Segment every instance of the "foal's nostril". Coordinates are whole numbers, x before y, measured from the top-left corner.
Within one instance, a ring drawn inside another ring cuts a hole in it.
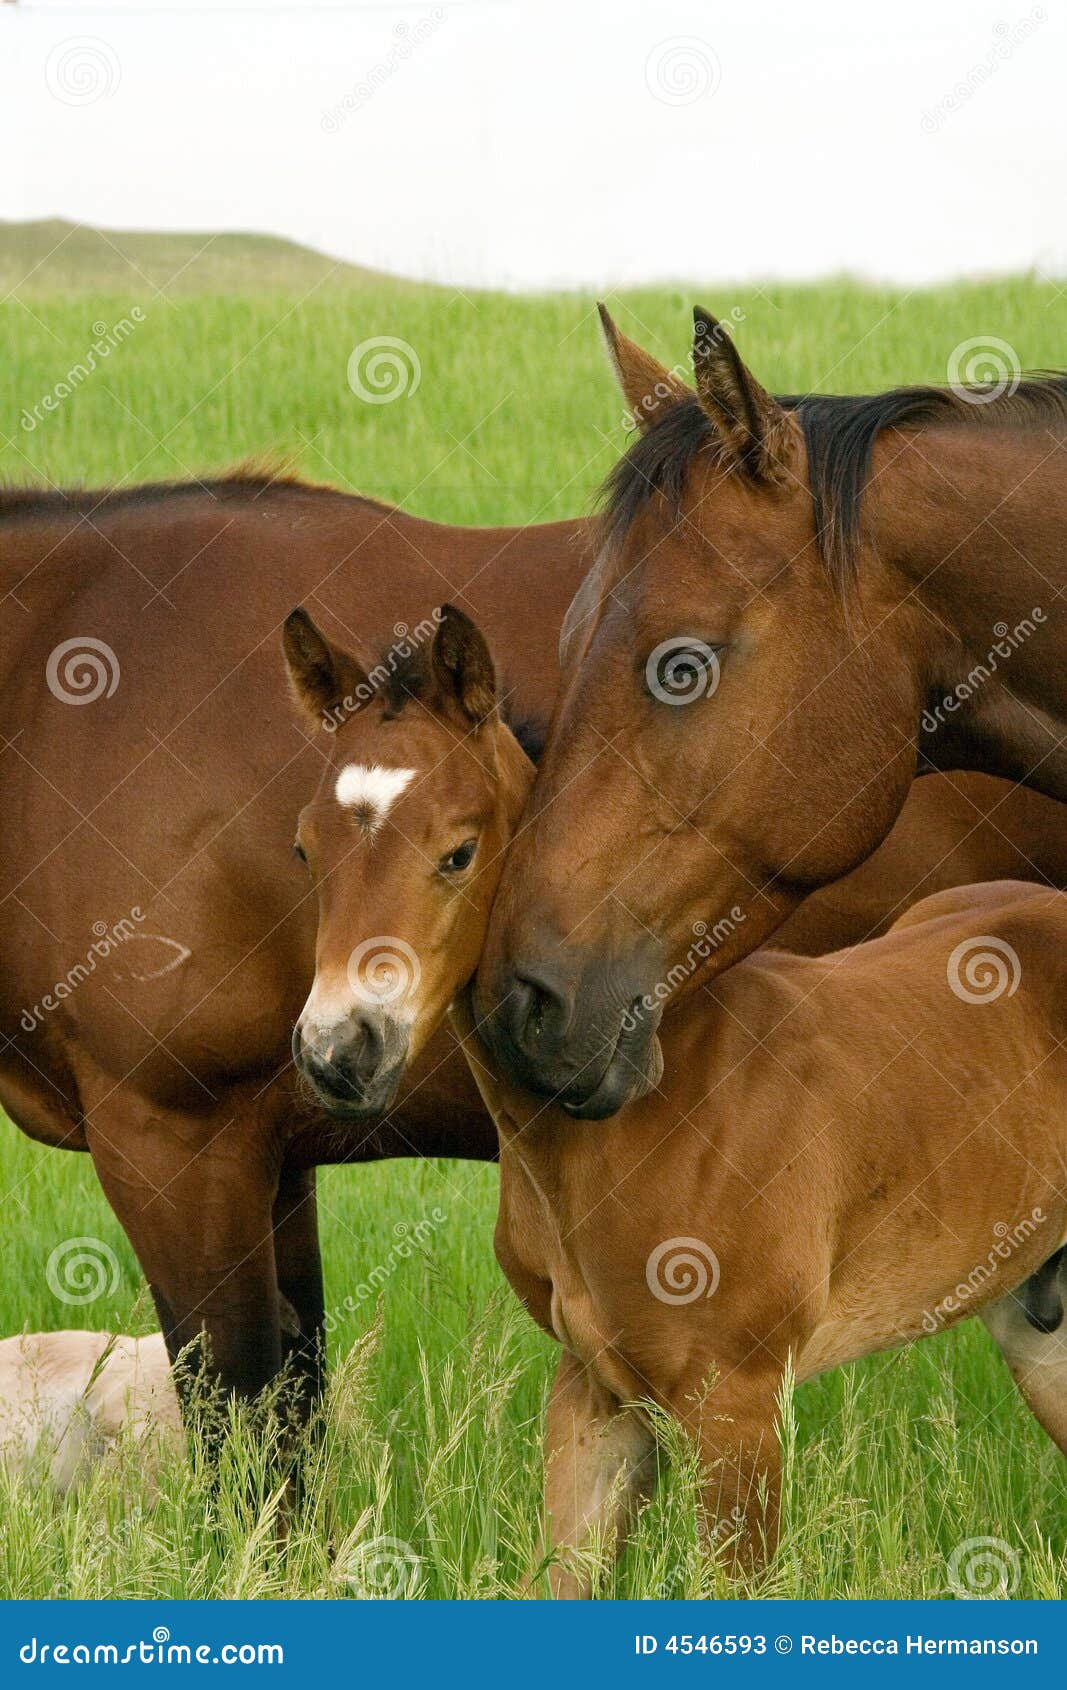
[[[315,1031],[305,1038],[300,1028],[294,1030],[292,1045],[294,1060],[299,1070],[323,1096],[342,1103],[356,1103],[369,1096],[388,1068],[391,1059],[390,1028],[372,1015],[353,1015],[340,1025]],[[399,1061],[398,1046],[395,1055]]]
[[[343,1066],[353,1075],[363,1081],[372,1080],[381,1065],[384,1049],[384,1038],[380,1027],[373,1020],[362,1018],[355,1025],[351,1044],[344,1054]]]

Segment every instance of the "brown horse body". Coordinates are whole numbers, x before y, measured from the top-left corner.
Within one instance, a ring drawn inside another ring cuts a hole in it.
[[[104,1187],[151,1283],[172,1353],[204,1326],[221,1379],[243,1392],[264,1384],[290,1346],[281,1298],[298,1313],[303,1363],[311,1370],[323,1299],[312,1168],[321,1162],[407,1155],[495,1156],[496,1134],[446,1030],[405,1076],[396,1104],[384,1117],[347,1122],[313,1106],[293,1082],[288,1039],[314,969],[315,917],[302,869],[291,857],[292,818],[323,757],[292,723],[277,662],[275,630],[293,600],[309,596],[337,629],[415,630],[446,584],[489,628],[523,711],[550,710],[558,626],[584,568],[587,527],[579,522],[515,530],[463,530],[427,523],[363,499],[298,484],[240,481],[105,495],[4,494],[0,500],[6,849],[0,927],[4,959],[0,1099],[20,1128],[46,1143],[91,1151]],[[796,948],[823,951],[865,936],[925,889],[1002,874],[1029,874],[1067,885],[1067,855],[1044,817],[994,783],[920,784],[899,828],[867,869],[797,913]],[[82,702],[66,703],[48,683],[49,659],[69,640],[74,648],[55,662],[54,686]]]
[[[562,687],[528,821],[507,863],[479,977],[479,1007],[496,1054],[517,1080],[589,1117],[607,1115],[658,1076],[657,1007],[633,1020],[633,1003],[660,1003],[659,983],[718,973],[765,941],[809,893],[856,869],[893,828],[917,772],[927,768],[984,770],[1067,799],[1067,561],[1067,377],[1007,384],[1007,392],[915,389],[861,398],[773,399],[746,370],[723,328],[699,312],[692,393],[607,326],[622,384],[643,431],[611,477],[597,559],[564,624]],[[687,967],[696,923],[721,935],[698,971]]]
[[[5,597],[0,682],[4,728],[4,859],[0,943],[3,958],[0,1099],[20,1128],[45,1143],[87,1150],[152,1287],[171,1355],[205,1327],[218,1374],[231,1388],[253,1393],[276,1372],[288,1345],[279,1311],[284,1297],[299,1315],[303,1363],[312,1371],[323,1306],[312,1170],[318,1162],[413,1154],[493,1157],[496,1136],[446,1032],[411,1075],[389,1119],[347,1125],[312,1107],[295,1086],[288,1039],[313,971],[315,918],[302,869],[291,855],[293,818],[323,753],[294,723],[277,654],[277,630],[295,598],[309,597],[339,631],[374,627],[403,650],[447,585],[493,627],[522,707],[546,714],[551,705],[558,623],[583,571],[580,523],[508,531],[451,529],[327,489],[242,479],[221,484],[98,495],[4,494],[0,500],[0,566]]]
[[[915,783],[889,835],[857,869],[804,900],[772,937],[773,948],[816,957],[881,935],[916,901],[943,890],[999,879],[1027,880],[1055,888],[1067,887],[1067,829],[1059,804],[1027,788],[974,772],[927,776]]]
[[[1067,992],[1067,894],[1005,881],[924,898],[884,938],[818,959],[765,951],[680,1003],[664,1021],[665,1082],[606,1122],[589,1123],[515,1085],[485,1051],[464,984],[470,977],[534,772],[495,709],[490,655],[476,627],[447,610],[433,642],[390,697],[356,714],[335,735],[328,772],[300,817],[300,837],[320,898],[315,997],[335,995],[329,1050],[339,1051],[347,1014],[377,1027],[376,1050],[425,1048],[447,1003],[500,1134],[501,1194],[497,1255],[520,1299],[563,1348],[547,1426],[547,1499],[557,1550],[617,1541],[654,1475],[656,1448],[650,1402],[691,1431],[708,1471],[705,1512],[712,1535],[756,1558],[774,1539],[778,1482],[777,1399],[789,1368],[800,1378],[981,1313],[1036,1415],[1067,1452],[1067,1355],[1058,1254],[1067,1237],[1067,1050],[1060,1035]],[[349,662],[294,618],[287,648],[295,691],[314,715],[322,711]],[[399,984],[391,966],[350,984],[346,1006],[333,987],[353,946],[373,948],[382,932],[421,961]],[[374,814],[352,800],[355,775],[374,769],[381,794]],[[589,1576],[572,1568],[555,1575],[560,1594],[582,1594]],[[301,1023],[301,1060],[320,1084],[307,1019]]]
[[[1062,1322],[1067,1272],[1052,1287],[1051,1333],[1018,1290],[1067,1241],[1067,1053],[1058,1034],[1067,1000],[1067,897],[1006,881],[923,899],[886,937],[818,961],[769,951],[738,965],[680,1006],[664,1022],[665,1085],[603,1122],[583,1122],[508,1083],[490,1063],[478,1071],[501,1134],[501,1199],[496,1252],[514,1288],[542,1327],[563,1346],[546,1429],[547,1506],[557,1547],[617,1541],[654,1468],[655,1434],[643,1402],[663,1408],[693,1436],[706,1472],[704,1513],[714,1540],[756,1560],[775,1542],[779,1474],[778,1401],[788,1369],[800,1380],[980,1314],[997,1341],[1030,1408],[1067,1455],[1067,1331]],[[1018,990],[982,978],[982,952],[989,967],[1019,968]],[[583,1594],[589,1575],[576,1569],[555,1574],[559,1594]],[[985,986],[965,997],[952,990],[952,978]]]

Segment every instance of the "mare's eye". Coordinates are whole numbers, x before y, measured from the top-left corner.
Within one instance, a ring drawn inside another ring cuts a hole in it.
[[[441,872],[445,874],[454,874],[459,873],[466,869],[472,862],[477,849],[477,840],[472,838],[463,843],[441,859],[439,866]]]
[[[681,635],[662,641],[649,655],[645,665],[645,680],[649,693],[662,702],[674,706],[687,704],[715,692],[720,679],[720,655],[726,647],[687,635]]]
[[[300,843],[297,840],[292,846],[292,853],[298,860],[306,865],[308,860],[306,853]]]

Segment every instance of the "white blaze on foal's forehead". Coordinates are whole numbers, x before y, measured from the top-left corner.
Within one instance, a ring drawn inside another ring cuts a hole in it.
[[[363,827],[373,834],[382,825],[392,806],[416,776],[416,770],[383,767],[379,765],[348,764],[340,771],[335,784],[335,798],[345,808],[351,810]]]

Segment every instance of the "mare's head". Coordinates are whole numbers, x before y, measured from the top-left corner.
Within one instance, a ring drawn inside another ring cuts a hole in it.
[[[295,1062],[319,1103],[331,1113],[350,1118],[377,1116],[391,1104],[406,1065],[417,1056],[476,967],[507,843],[516,826],[532,781],[532,766],[499,712],[493,663],[481,632],[461,612],[447,606],[436,615],[434,632],[398,663],[387,661],[369,674],[352,654],[329,642],[302,609],[292,612],[284,627],[284,648],[292,688],[303,715],[320,728],[324,767],[318,791],[300,814],[295,847],[313,880],[319,908],[315,980],[292,1037]]]
[[[608,481],[599,553],[565,620],[561,641],[561,688],[527,821],[506,865],[478,978],[477,1007],[496,1058],[520,1083],[556,1098],[579,1117],[609,1115],[659,1077],[656,1029],[664,1002],[694,979],[753,950],[810,890],[849,871],[869,854],[892,825],[915,772],[919,692],[899,656],[906,614],[880,614],[876,571],[865,569],[862,638],[849,616],[848,537],[833,528],[842,512],[854,523],[857,494],[812,497],[813,460],[831,432],[836,451],[855,422],[860,444],[844,453],[856,486],[862,485],[874,432],[859,400],[776,401],[744,366],[729,335],[707,312],[697,311],[693,390],[619,334],[604,314],[609,348],[639,433]]]

